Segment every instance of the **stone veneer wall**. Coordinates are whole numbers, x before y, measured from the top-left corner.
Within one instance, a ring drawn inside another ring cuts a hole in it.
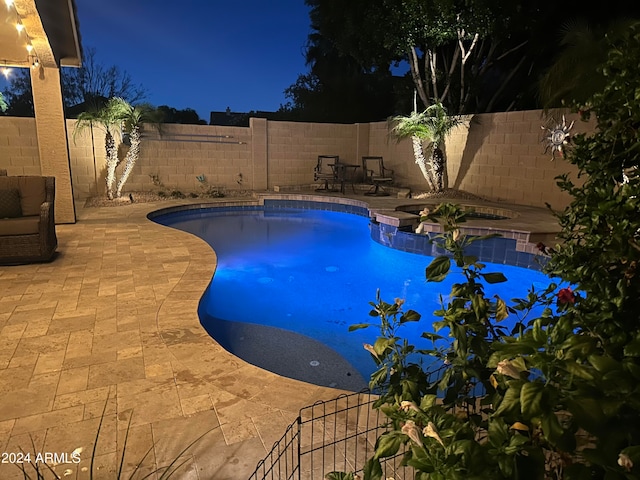
[[[414,162],[410,141],[397,142],[388,136],[387,122],[364,124],[323,124],[267,121],[253,118],[250,127],[199,126],[166,124],[162,126],[162,136],[150,127],[145,131],[139,162],[125,187],[126,191],[145,191],[157,189],[150,176],[155,175],[169,190],[176,189],[185,192],[198,191],[200,185],[195,176],[204,174],[211,185],[232,189],[272,189],[276,186],[309,185],[313,183],[313,169],[319,154],[340,155],[343,162],[360,164],[363,155],[383,155],[386,166],[394,169],[398,186],[410,187],[413,192],[425,191],[425,182]],[[566,172],[575,173],[575,168],[558,158],[553,162],[542,141],[546,133],[539,127],[545,123],[541,110],[474,115],[468,127],[460,127],[446,140],[449,185],[494,200],[526,205],[543,206],[547,202],[556,208],[563,208],[570,200],[558,190],[553,177]],[[82,199],[104,192],[105,165],[104,152],[104,133],[96,127],[92,135],[88,129],[73,138],[75,120],[67,120],[74,198]],[[40,174],[35,119],[0,117],[0,168],[6,168],[9,175]],[[589,125],[577,121],[572,133],[584,131]],[[567,115],[568,122],[575,118]]]

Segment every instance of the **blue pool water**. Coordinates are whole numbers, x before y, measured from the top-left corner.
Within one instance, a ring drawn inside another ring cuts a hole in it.
[[[460,274],[451,275],[442,283],[426,283],[424,270],[432,258],[387,248],[371,240],[367,217],[333,211],[286,209],[257,209],[226,211],[219,209],[183,211],[155,217],[156,222],[192,233],[208,242],[216,252],[218,263],[214,277],[201,302],[200,318],[207,331],[232,353],[237,351],[273,350],[262,354],[276,358],[282,353],[304,347],[296,346],[297,339],[311,337],[339,354],[355,371],[346,374],[367,379],[376,367],[369,355],[362,347],[362,343],[374,343],[379,331],[373,328],[348,333],[348,327],[354,323],[377,323],[377,318],[368,316],[378,288],[384,301],[393,302],[395,297],[405,299],[405,309],[414,309],[423,315],[420,322],[406,324],[399,333],[419,346],[428,347],[420,333],[431,330],[432,312],[440,307],[439,296],[448,294],[451,284],[461,280]],[[504,300],[525,296],[529,287],[545,288],[551,281],[541,272],[504,265],[487,264],[486,272],[501,271],[508,277],[508,283],[486,286],[487,295],[499,294]],[[245,333],[231,333],[234,325],[254,325],[270,329],[260,331],[262,343],[254,348],[242,344]],[[337,380],[332,386],[341,386]],[[286,332],[298,334],[290,337]]]

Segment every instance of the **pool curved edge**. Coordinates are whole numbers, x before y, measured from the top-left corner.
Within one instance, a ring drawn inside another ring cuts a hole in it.
[[[204,210],[256,210],[264,207],[282,209],[296,208],[337,211],[368,217],[371,221],[370,227],[372,239],[384,245],[401,250],[411,251],[404,245],[392,245],[388,243],[390,238],[398,240],[406,236],[412,243],[423,242],[423,250],[414,253],[420,253],[434,256],[443,253],[433,249],[433,245],[429,244],[429,235],[417,235],[410,232],[405,232],[394,226],[376,222],[375,211],[370,209],[366,202],[356,200],[332,197],[324,197],[300,195],[265,195],[258,199],[237,201],[219,201],[207,203],[193,203],[162,208],[148,213],[147,218],[155,223],[162,225],[160,217],[180,212],[191,211],[195,213]],[[540,270],[540,264],[532,264],[532,255],[525,253],[526,261],[507,262],[506,258],[496,261],[493,257],[497,251],[506,252],[505,248],[514,251],[515,239],[491,239],[494,243],[489,244],[483,243],[485,247],[481,251],[470,253],[477,255],[481,260],[496,263],[507,263],[516,266]],[[330,381],[320,383],[312,379],[299,377],[283,372],[276,371],[275,374],[320,386],[343,389],[352,391],[360,388],[361,384],[357,386]],[[264,368],[264,364],[245,358],[241,355],[237,355],[215,336],[208,333],[215,343],[232,355],[259,368]],[[213,271],[206,288],[202,289],[199,297],[198,306],[194,310],[199,312],[199,305],[215,273],[216,267],[214,262]],[[215,257],[215,250],[205,243],[206,246]],[[344,371],[351,370],[346,360],[345,366]],[[201,327],[206,331],[201,318],[199,318]]]
[[[156,328],[158,339],[170,352],[171,358],[157,359],[170,367],[178,385],[184,386],[191,395],[209,394],[209,396],[233,399],[252,411],[267,413],[274,410],[280,410],[296,414],[298,410],[319,400],[329,400],[338,394],[352,392],[332,387],[326,387],[279,375],[254,365],[227,351],[203,327],[198,314],[198,306],[211,281],[216,269],[216,254],[209,244],[195,235],[151,221],[146,228],[163,230],[161,237],[166,245],[173,243],[185,260],[184,270],[174,273],[180,277],[171,282],[172,286],[164,293],[159,285],[159,291],[164,297],[156,311]],[[207,204],[179,205],[156,209],[143,214],[149,221],[160,213],[188,210],[195,208],[220,206],[220,202]],[[152,351],[154,345],[147,345]]]
[[[205,329],[225,350],[251,364],[281,376],[321,386],[356,392],[367,388],[367,382],[353,365],[333,349],[321,342],[303,334],[271,326],[245,322],[228,321],[211,317],[200,301],[198,312],[201,323],[212,326]]]
[[[367,387],[366,381],[352,365],[332,349],[317,341],[294,332],[279,331],[281,344],[290,343],[294,340],[300,346],[290,354],[303,351],[316,353],[320,361],[319,368],[314,368],[315,382],[301,368],[278,372],[258,365],[253,357],[245,358],[232,352],[203,326],[200,316],[200,304],[215,274],[217,267],[216,251],[207,243],[197,236],[179,229],[166,226],[156,220],[161,216],[178,212],[225,208],[244,210],[260,208],[263,202],[246,201],[185,204],[156,209],[147,213],[146,218],[155,226],[173,231],[173,235],[187,238],[180,240],[179,249],[188,251],[188,264],[176,286],[169,292],[167,300],[160,305],[156,318],[160,339],[167,346],[178,363],[189,362],[196,356],[212,371],[206,378],[234,376],[231,372],[241,370],[250,378],[260,378],[260,383],[278,384],[294,400],[300,387],[295,385],[299,382],[316,390],[316,396],[310,398],[295,408],[301,408],[318,400],[332,398],[338,393],[360,391]],[[226,322],[228,330],[241,330],[257,339],[265,328],[257,325],[251,331],[240,325],[230,325],[237,322]],[[198,321],[198,328],[183,319],[191,317],[191,311]],[[275,390],[273,401],[266,402],[277,408],[283,408],[274,398],[278,396]],[[174,375],[179,379],[181,370],[174,368]],[[343,374],[339,379],[335,374],[336,370]]]

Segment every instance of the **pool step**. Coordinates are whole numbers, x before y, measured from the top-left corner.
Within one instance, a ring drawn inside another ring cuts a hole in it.
[[[376,222],[398,227],[410,226],[415,227],[419,222],[419,216],[408,212],[394,211],[388,210],[390,211],[379,211],[375,212],[375,220]]]

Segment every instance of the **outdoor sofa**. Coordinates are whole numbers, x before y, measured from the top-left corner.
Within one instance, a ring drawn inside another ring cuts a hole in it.
[[[55,186],[55,177],[33,176],[0,176],[0,265],[28,263],[33,262],[44,262],[53,259],[57,246],[54,212]]]

